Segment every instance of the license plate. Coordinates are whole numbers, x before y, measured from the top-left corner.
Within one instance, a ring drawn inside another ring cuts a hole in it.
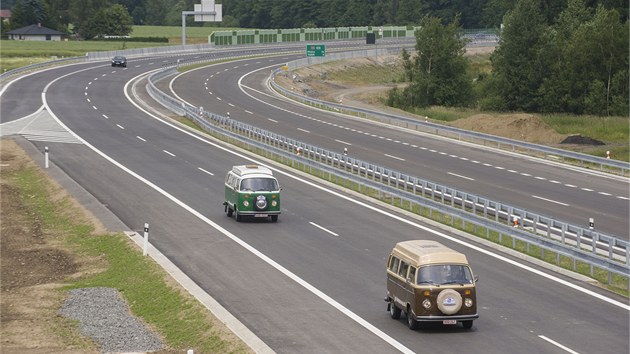
[[[443,324],[446,325],[456,325],[457,321],[455,320],[443,320]]]
[[[268,217],[268,214],[255,214],[254,217],[259,218]]]

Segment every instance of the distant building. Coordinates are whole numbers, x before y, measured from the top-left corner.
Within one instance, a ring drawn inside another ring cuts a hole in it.
[[[10,20],[11,16],[11,10],[7,9],[0,9],[0,21],[4,22],[8,22]]]
[[[41,23],[36,25],[32,25],[13,30],[6,33],[10,39],[17,40],[47,41],[61,41],[61,37],[65,34],[64,33],[45,27],[41,26]]]

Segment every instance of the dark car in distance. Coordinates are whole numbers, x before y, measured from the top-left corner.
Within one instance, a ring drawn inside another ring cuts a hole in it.
[[[111,64],[111,66],[114,67],[118,66],[122,67],[126,67],[127,65],[127,61],[126,57],[122,56],[116,56],[112,59]]]

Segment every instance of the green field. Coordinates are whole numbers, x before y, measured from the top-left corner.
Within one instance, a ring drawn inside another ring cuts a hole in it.
[[[134,26],[131,35],[133,37],[164,37],[169,38],[169,43],[174,44],[181,44],[182,29],[181,26]],[[186,26],[186,32],[187,44],[195,43],[199,43],[200,39],[203,43],[207,43],[208,37],[213,31],[222,31],[241,30],[241,28],[213,27],[196,27]]]
[[[142,42],[120,41],[88,41],[78,40],[56,41],[32,41],[0,40],[0,73],[20,67],[56,59],[85,56],[87,52],[108,51],[182,44],[181,43],[182,28],[178,26],[134,26],[130,37],[153,37],[168,38],[170,43]],[[222,30],[235,30],[239,28],[193,27],[187,26],[186,31],[186,44],[208,43],[208,37],[213,31]]]
[[[140,42],[93,41],[28,41],[2,40],[0,43],[0,71],[3,72],[20,67],[51,60],[72,57],[79,57],[84,56],[89,52],[121,50],[136,48],[153,47],[170,45],[166,43]]]
[[[51,56],[66,57],[84,56],[88,52],[107,51],[160,46],[169,45],[168,43],[140,42],[104,41],[26,41],[4,40],[0,42],[0,51],[2,58],[29,57],[27,58],[37,57],[50,58]]]

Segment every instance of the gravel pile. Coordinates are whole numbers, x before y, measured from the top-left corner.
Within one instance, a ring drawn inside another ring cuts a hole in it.
[[[100,345],[101,352],[109,353],[149,352],[161,349],[163,345],[159,337],[152,332],[144,323],[131,315],[125,302],[115,288],[100,288],[87,288],[71,290],[68,297],[59,312],[62,316],[79,321],[79,330],[85,335],[90,337]]]

